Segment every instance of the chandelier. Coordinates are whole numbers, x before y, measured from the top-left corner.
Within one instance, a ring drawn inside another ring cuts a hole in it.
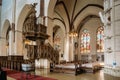
[[[77,37],[78,35],[76,31],[74,30],[76,29],[71,29],[73,30],[69,32],[69,36],[72,37]]]

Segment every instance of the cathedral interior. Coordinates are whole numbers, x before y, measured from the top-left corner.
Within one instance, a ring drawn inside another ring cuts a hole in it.
[[[0,80],[16,80],[12,77],[8,75],[7,69],[19,71],[20,73],[25,72],[27,76],[32,71],[34,71],[35,75],[47,77],[52,78],[55,80],[120,80],[120,22],[120,0],[0,0],[0,71],[5,73],[5,75],[0,74]],[[6,76],[7,77],[3,79],[2,76]],[[46,80],[52,80],[52,79],[43,79]],[[37,80],[39,79],[34,79]]]

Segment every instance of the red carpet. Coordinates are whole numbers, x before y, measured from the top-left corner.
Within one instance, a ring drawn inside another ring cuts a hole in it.
[[[17,80],[26,80],[26,76],[27,78],[27,80],[57,80],[55,79],[54,79],[46,77],[34,75],[30,74],[32,75],[26,75],[26,73],[21,72],[7,69],[3,69],[6,71],[7,71],[7,76],[8,76]]]

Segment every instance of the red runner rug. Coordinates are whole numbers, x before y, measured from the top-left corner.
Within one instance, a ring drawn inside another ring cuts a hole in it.
[[[23,72],[21,72],[13,70],[7,69],[5,69],[3,70],[7,72],[7,76],[8,76],[17,80],[56,80],[58,79],[54,79],[46,77],[35,75],[31,74],[27,75],[27,73]]]

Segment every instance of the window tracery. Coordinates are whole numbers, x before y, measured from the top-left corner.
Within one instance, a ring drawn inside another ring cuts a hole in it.
[[[97,52],[104,52],[104,43],[103,39],[104,31],[103,27],[99,27],[97,30]]]
[[[85,29],[85,31],[84,29],[81,35],[81,39],[80,52],[83,53],[90,53],[90,35],[88,31],[88,30]]]

